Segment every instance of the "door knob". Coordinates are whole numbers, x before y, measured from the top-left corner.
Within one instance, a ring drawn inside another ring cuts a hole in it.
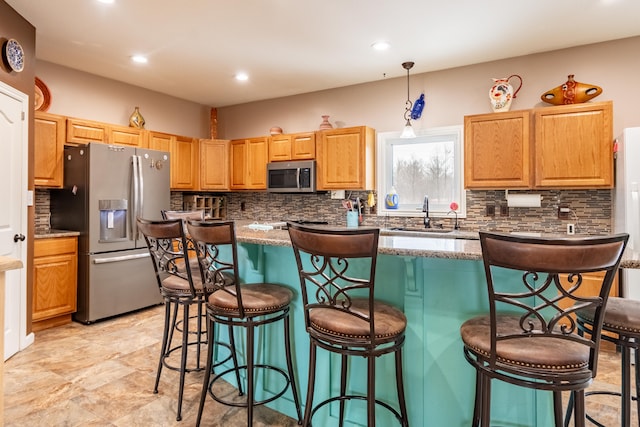
[[[25,236],[22,234],[15,234],[13,240],[15,241],[13,242],[23,241],[25,240]]]

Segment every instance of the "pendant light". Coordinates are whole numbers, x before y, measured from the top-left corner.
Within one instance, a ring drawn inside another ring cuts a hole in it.
[[[414,62],[402,62],[402,67],[407,70],[407,97],[405,110],[404,117],[406,121],[405,127],[403,129],[400,138],[414,138],[417,137],[411,124],[411,117],[412,103],[410,99],[409,86],[409,70],[414,66]]]

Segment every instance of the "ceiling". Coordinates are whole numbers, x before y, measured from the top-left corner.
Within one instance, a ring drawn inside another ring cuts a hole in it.
[[[411,74],[444,69],[563,48],[640,35],[640,0],[545,0],[506,2],[502,0],[322,0],[187,0],[115,0],[114,4],[103,4],[95,0],[4,0],[36,27],[36,57],[40,59],[213,107],[219,107],[357,84],[406,75],[401,62],[415,61]],[[376,51],[370,46],[381,39],[391,43],[387,51]],[[134,64],[130,58],[137,54],[148,55],[148,64]],[[233,79],[238,72],[246,72],[250,79],[241,83]]]

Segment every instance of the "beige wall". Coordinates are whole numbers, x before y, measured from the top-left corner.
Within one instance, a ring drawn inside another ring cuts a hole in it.
[[[637,112],[636,100],[640,99],[640,85],[634,80],[640,65],[640,56],[633,53],[640,51],[640,36],[615,41],[473,65],[435,72],[410,75],[410,85],[412,102],[424,91],[426,95],[426,106],[421,119],[414,123],[415,128],[423,128],[462,124],[464,115],[491,112],[488,94],[493,78],[519,74],[525,82],[512,105],[512,110],[533,108],[548,105],[540,101],[541,94],[567,80],[567,75],[574,74],[577,81],[601,86],[604,92],[593,101],[614,100],[614,135],[618,135],[623,127],[640,126],[640,116]],[[406,92],[406,78],[402,77],[307,94],[218,108],[219,137],[228,139],[267,135],[271,126],[280,126],[287,132],[316,130],[324,113],[330,115],[330,122],[336,127],[368,125],[380,132],[399,130],[402,126]],[[65,115],[127,125],[129,116],[135,106],[139,106],[149,129],[196,137],[209,137],[209,107],[39,60],[36,73],[48,86],[52,94],[50,112]]]
[[[512,105],[511,110],[526,109],[548,105],[540,100],[540,94],[565,82],[569,74],[575,74],[576,81],[597,85],[603,88],[603,93],[593,101],[614,100],[614,135],[618,135],[623,127],[640,126],[637,102],[640,98],[640,86],[635,77],[640,69],[640,36],[615,41],[485,63],[441,71],[410,76],[410,89],[412,102],[423,90],[426,95],[426,105],[421,119],[413,125],[417,128],[423,128],[463,124],[463,115],[491,112],[488,95],[493,78],[506,77],[512,74],[519,74],[525,82]],[[328,114],[334,127],[369,125],[379,132],[398,131],[404,125],[403,116],[406,97],[406,77],[402,77],[290,97],[219,108],[219,137],[230,139],[268,134],[270,127],[279,125],[286,133],[318,129],[323,114]]]
[[[210,116],[210,108],[202,105],[138,87],[86,73],[44,61],[37,61],[36,75],[48,86],[52,96],[52,100],[49,112],[62,115],[128,126],[129,118],[135,106],[139,106],[146,123],[146,129],[193,137],[206,138],[210,136],[209,120]]]

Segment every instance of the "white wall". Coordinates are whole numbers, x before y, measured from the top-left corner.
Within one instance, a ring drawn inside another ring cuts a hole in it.
[[[537,54],[446,70],[409,76],[412,102],[424,91],[426,95],[426,105],[421,118],[413,126],[422,128],[462,124],[464,115],[487,113],[491,112],[488,94],[493,79],[518,74],[524,82],[521,90],[512,104],[511,110],[548,106],[539,99],[541,94],[565,82],[569,74],[574,74],[576,81],[597,85],[603,88],[603,93],[592,101],[614,100],[614,135],[618,135],[623,127],[640,126],[640,115],[637,103],[640,98],[640,85],[636,76],[640,67],[640,37],[626,39],[545,53]],[[286,133],[317,130],[323,114],[328,114],[334,127],[368,125],[380,132],[400,130],[404,123],[403,116],[406,97],[406,77],[402,77],[307,94],[220,108],[218,112],[219,137],[229,139],[267,135],[271,126],[281,126]]]

